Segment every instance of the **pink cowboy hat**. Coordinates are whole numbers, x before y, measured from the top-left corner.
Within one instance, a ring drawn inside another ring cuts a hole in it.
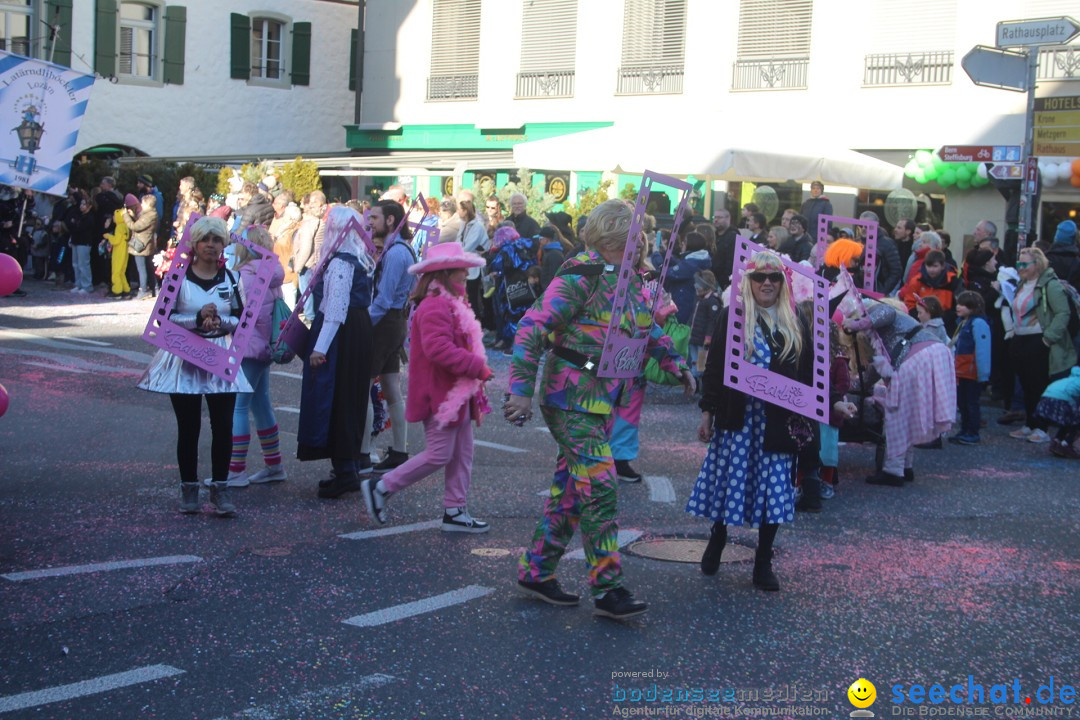
[[[408,272],[415,275],[442,270],[481,267],[486,265],[486,259],[472,253],[466,253],[460,244],[456,242],[446,242],[428,246],[424,254],[424,259],[408,268]]]

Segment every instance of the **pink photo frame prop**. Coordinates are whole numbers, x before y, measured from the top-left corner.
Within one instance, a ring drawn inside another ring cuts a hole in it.
[[[874,286],[877,261],[877,242],[879,230],[879,226],[877,222],[831,215],[819,215],[818,220],[815,268],[820,268],[824,261],[824,257],[827,246],[827,234],[830,224],[856,226],[866,228],[866,235],[864,244],[863,269],[864,287],[873,292]]]
[[[814,282],[812,327],[811,335],[813,346],[812,384],[808,385],[755,365],[745,357],[745,335],[756,330],[745,326],[745,310],[739,290],[746,266],[752,255],[768,249],[743,238],[737,238],[730,296],[729,309],[726,332],[727,336],[723,380],[726,386],[819,422],[829,422],[829,322],[828,303],[830,283],[805,266],[783,260],[786,271],[799,273]]]
[[[621,265],[606,339],[600,359],[597,376],[607,378],[634,378],[641,374],[649,338],[627,338],[617,332],[628,303],[628,292],[631,276],[636,272],[634,260],[638,250],[638,238],[642,230],[647,200],[654,185],[662,185],[681,191],[680,200],[675,214],[671,233],[673,238],[677,235],[688,207],[691,186],[683,181],[646,170],[643,175],[633,213],[625,250]],[[670,240],[657,284],[661,289],[670,264],[670,260],[675,243]],[[653,317],[659,305],[662,292],[655,292],[650,310]]]
[[[248,337],[255,331],[256,315],[268,290],[278,261],[272,253],[242,238],[233,235],[233,241],[242,245],[261,261],[273,258],[273,262],[259,262],[254,286],[245,292],[247,299],[237,328],[228,347],[222,347],[199,335],[172,322],[169,317],[175,307],[182,283],[192,258],[190,239],[191,227],[202,215],[193,213],[185,227],[168,273],[162,280],[162,287],[142,337],[144,341],[172,353],[228,382],[235,382],[240,371],[243,357],[240,348],[246,347]]]
[[[355,230],[362,240],[368,253],[372,258],[376,257],[376,250],[369,227],[369,213],[365,212],[361,220],[350,218],[332,245],[323,248],[319,263],[312,272],[312,277],[307,287],[298,299],[293,312],[282,327],[275,347],[280,348],[282,343],[298,356],[306,358],[308,353],[309,329],[299,317],[307,299],[313,292],[333,255],[338,251],[351,230]]]

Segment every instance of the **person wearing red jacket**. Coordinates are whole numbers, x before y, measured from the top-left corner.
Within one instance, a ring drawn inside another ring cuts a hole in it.
[[[909,311],[915,310],[917,302],[920,298],[934,297],[941,303],[947,332],[951,333],[955,320],[954,302],[955,294],[962,289],[961,282],[956,272],[947,266],[946,259],[941,251],[933,250],[926,254],[922,267],[904,286],[898,293],[898,298],[904,302]]]
[[[487,262],[478,255],[465,252],[458,242],[430,245],[422,261],[409,267],[409,273],[421,276],[409,300],[417,304],[410,322],[410,365],[405,416],[408,422],[424,422],[426,445],[425,450],[386,473],[378,480],[370,478],[363,481],[362,492],[369,515],[380,524],[386,524],[386,503],[390,496],[445,467],[444,513],[441,528],[448,532],[484,533],[491,525],[470,516],[466,508],[466,496],[470,485],[474,445],[472,422],[480,423],[482,416],[490,411],[483,384],[494,375],[487,363],[481,327],[465,296],[467,269],[483,267]]]

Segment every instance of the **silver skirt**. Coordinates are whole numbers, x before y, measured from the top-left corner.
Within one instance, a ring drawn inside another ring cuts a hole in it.
[[[231,383],[163,349],[159,349],[138,383],[137,388],[159,393],[196,394],[210,394],[244,392],[252,392],[253,389],[238,365],[236,375],[236,381]],[[223,347],[228,347],[229,340],[227,336],[206,339]]]

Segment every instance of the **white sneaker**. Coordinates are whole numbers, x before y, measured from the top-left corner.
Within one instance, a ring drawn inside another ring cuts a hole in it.
[[[457,508],[455,509],[448,509],[444,511],[441,528],[445,532],[461,532],[478,534],[487,532],[491,529],[489,524],[480,520],[471,517],[465,508]]]
[[[1033,432],[1031,428],[1027,426],[1024,426],[1021,428],[1013,431],[1009,433],[1010,437],[1021,439],[1025,439],[1029,437]]]
[[[226,487],[246,487],[249,485],[249,481],[245,473],[245,472],[234,473],[233,471],[229,471],[226,482]],[[209,488],[213,487],[213,478],[205,478],[203,482],[205,486]]]
[[[287,474],[282,464],[271,466],[267,466],[263,469],[247,478],[251,484],[262,484],[280,482],[287,480]]]
[[[1040,444],[1050,442],[1050,436],[1043,430],[1039,429],[1032,432],[1028,435],[1027,440],[1032,443]]]

